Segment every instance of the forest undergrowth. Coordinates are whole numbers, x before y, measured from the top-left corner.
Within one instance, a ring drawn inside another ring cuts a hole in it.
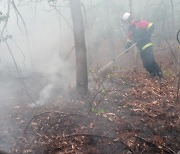
[[[34,108],[30,108],[25,105],[15,106],[13,111],[7,120],[11,121],[11,124],[15,126],[13,130],[7,130],[12,135],[11,138],[14,138],[11,149],[12,153],[23,154],[90,154],[146,154],[176,154],[180,149],[180,102],[177,98],[177,87],[178,77],[171,60],[166,57],[160,60],[161,66],[164,71],[164,79],[160,80],[150,76],[140,67],[136,68],[132,71],[125,72],[118,68],[108,70],[100,76],[94,78],[95,85],[90,90],[88,96],[80,97],[70,88],[68,95],[58,97],[48,104]]]

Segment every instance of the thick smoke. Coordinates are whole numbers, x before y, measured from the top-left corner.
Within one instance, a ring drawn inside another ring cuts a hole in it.
[[[38,103],[43,104],[45,98],[48,98],[53,88],[56,84],[63,86],[70,84],[75,80],[72,74],[76,73],[75,72],[75,65],[74,50],[69,57],[65,61],[65,58],[70,50],[74,45],[73,40],[73,34],[71,29],[67,24],[71,24],[70,11],[69,7],[61,10],[61,11],[65,18],[67,18],[67,21],[64,20],[62,16],[45,2],[37,3],[26,3],[20,2],[18,8],[23,18],[24,24],[20,17],[17,18],[15,11],[12,9],[10,12],[9,19],[7,27],[7,34],[13,37],[7,41],[11,51],[13,55],[19,70],[21,74],[20,75],[22,77],[29,75],[33,75],[34,71],[36,73],[43,74],[43,77],[49,81],[42,88],[39,92],[39,97],[37,101]],[[16,71],[15,65],[11,55],[5,43],[2,42],[0,47],[1,49],[1,66],[5,69],[12,68],[15,77],[19,77]],[[7,12],[7,2],[4,1],[1,9],[4,13]],[[61,81],[56,79],[61,76]],[[67,5],[66,3],[62,5]],[[3,23],[0,24],[3,26]],[[40,100],[42,97],[42,101]]]

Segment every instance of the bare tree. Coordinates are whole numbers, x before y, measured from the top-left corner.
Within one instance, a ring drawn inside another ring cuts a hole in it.
[[[172,19],[172,23],[173,35],[175,32],[175,23],[174,10],[174,4],[172,0],[170,0],[171,5]]]
[[[83,94],[87,94],[88,90],[88,82],[87,65],[86,48],[85,42],[84,29],[83,19],[81,7],[81,4],[79,0],[70,0],[70,4],[72,17],[73,22],[74,34],[75,47],[76,55],[76,86],[78,93]]]
[[[114,33],[113,28],[111,22],[111,18],[110,5],[110,1],[108,0],[104,0],[104,2],[102,4],[102,13],[101,11],[102,24],[104,31],[102,32],[103,34],[101,35],[104,35],[104,38],[102,38],[108,40],[110,53],[108,54],[110,54],[109,58],[110,56],[110,59],[114,59],[115,57],[115,53],[114,38]]]
[[[129,0],[129,8],[130,12],[133,12],[133,4],[132,0]]]

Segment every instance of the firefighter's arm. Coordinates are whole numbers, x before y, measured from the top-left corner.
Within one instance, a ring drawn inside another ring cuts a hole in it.
[[[127,38],[127,42],[125,48],[126,49],[127,49],[132,46],[133,42],[132,40],[128,39]]]
[[[127,44],[126,42],[125,50],[128,50],[126,51],[126,53],[130,51],[129,50],[126,49],[130,48],[132,46],[133,42],[131,39],[127,39]]]
[[[147,31],[148,36],[151,36],[154,31],[154,24],[150,22],[147,27],[146,29]]]

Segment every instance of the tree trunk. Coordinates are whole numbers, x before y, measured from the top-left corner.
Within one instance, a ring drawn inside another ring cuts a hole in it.
[[[103,16],[104,26],[106,33],[106,37],[108,38],[105,38],[109,41],[110,53],[111,60],[112,60],[116,57],[114,43],[114,33],[111,22],[110,11],[110,7],[109,0],[105,0],[104,3],[104,8],[102,16]]]
[[[133,62],[134,68],[136,68],[138,64],[139,51],[138,53],[136,50],[136,48],[132,48],[134,49],[131,49],[133,54]],[[133,5],[133,1],[131,0],[129,0],[129,12],[131,12],[131,14],[135,15],[134,14]]]
[[[171,4],[171,8],[172,16],[172,35],[174,38],[175,32],[175,23],[174,10],[174,4],[172,0],[170,0]]]
[[[83,95],[87,94],[88,90],[88,82],[87,65],[86,48],[85,42],[84,29],[83,19],[81,7],[81,4],[79,0],[70,0],[71,13],[73,22],[74,34],[75,47],[76,55],[76,88],[79,94],[83,94]]]
[[[133,12],[133,5],[132,2],[133,4],[132,0],[129,0],[129,10],[132,14]]]

